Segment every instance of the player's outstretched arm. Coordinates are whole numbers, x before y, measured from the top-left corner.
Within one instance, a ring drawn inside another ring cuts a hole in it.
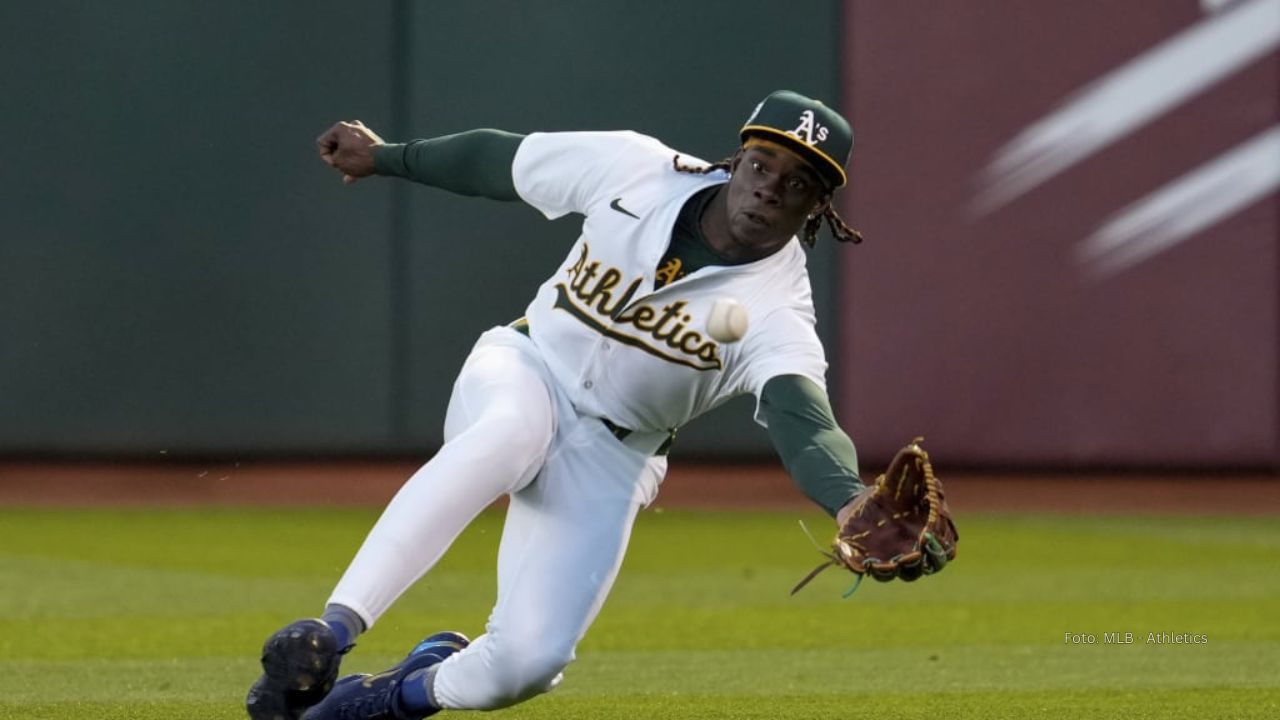
[[[769,435],[784,466],[794,481],[806,495],[834,517],[864,488],[859,479],[856,451],[850,438],[837,424],[826,392],[813,381],[800,375],[782,375],[768,380],[762,389],[760,400],[762,413],[768,425]]]
[[[788,472],[805,493],[836,519],[837,532],[826,561],[813,570],[792,589],[793,595],[825,567],[842,565],[860,577],[869,574],[882,581],[898,578],[909,581],[941,571],[956,554],[958,535],[942,486],[918,437],[897,453],[886,472],[865,488],[858,477],[856,455],[851,441],[836,424],[825,392],[814,382],[800,376],[788,375],[770,379],[761,391],[761,406],[771,437]]]
[[[364,177],[379,175],[403,178],[458,194],[504,201],[521,200],[513,184],[512,169],[516,153],[525,136],[498,130],[480,129],[436,138],[415,140],[407,143],[387,143],[359,120],[337,123],[316,140],[321,160],[342,173],[344,183],[351,184]]]

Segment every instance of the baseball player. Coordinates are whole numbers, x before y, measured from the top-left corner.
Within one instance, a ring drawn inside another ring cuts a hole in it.
[[[794,92],[778,90],[761,101],[740,132],[741,146],[725,161],[710,164],[634,132],[510,133],[486,129],[404,144],[387,144],[360,122],[339,122],[318,138],[319,155],[350,184],[373,174],[403,178],[464,195],[527,203],[552,219],[574,212],[584,217],[580,236],[517,321],[482,333],[454,383],[445,422],[443,447],[397,492],[328,599],[323,618],[295,621],[267,639],[263,652],[264,673],[248,693],[247,708],[253,720],[423,718],[443,709],[496,709],[554,689],[614,583],[637,512],[653,500],[666,470],[668,449],[679,426],[740,394],[757,397],[756,420],[766,427],[783,463],[802,491],[839,522],[861,490],[854,445],[835,422],[825,387],[826,358],[817,334],[805,253],[824,221],[839,241],[860,240],[831,207],[832,194],[844,184],[854,136],[846,120],[822,103]],[[483,634],[472,641],[451,631],[430,636],[387,672],[336,679],[340,660],[403,592],[433,566],[474,516],[504,494],[510,499],[498,556],[498,594]],[[707,330],[712,305],[727,297],[744,307],[750,324],[740,339]]]

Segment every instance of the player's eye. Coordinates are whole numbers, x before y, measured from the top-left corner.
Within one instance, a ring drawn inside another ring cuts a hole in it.
[[[758,173],[764,172],[765,168],[761,162],[757,160],[752,160],[751,165],[752,169]]]
[[[802,192],[808,189],[809,185],[806,181],[798,177],[793,177],[788,180],[787,184],[788,188],[794,191]]]

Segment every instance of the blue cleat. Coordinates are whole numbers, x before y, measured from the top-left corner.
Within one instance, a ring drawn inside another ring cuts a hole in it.
[[[403,661],[389,669],[376,675],[362,674],[350,675],[338,680],[333,689],[323,701],[313,707],[304,715],[303,720],[420,720],[436,713],[440,708],[413,711],[405,707],[400,698],[400,690],[405,680],[410,674],[436,665],[468,645],[470,640],[458,632],[442,632],[430,636],[417,645]]]
[[[261,661],[265,673],[252,686],[246,698],[246,707],[251,720],[299,720],[305,710],[319,702],[329,693],[337,676],[341,653],[332,630],[326,623],[317,619],[307,619],[294,622],[273,634],[264,644]]]

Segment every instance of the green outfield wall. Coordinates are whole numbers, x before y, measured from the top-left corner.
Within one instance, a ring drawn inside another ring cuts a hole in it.
[[[0,455],[162,455],[424,454],[438,445],[451,381],[478,333],[516,317],[577,235],[576,220],[548,222],[529,208],[447,196],[439,191],[378,179],[345,189],[315,157],[312,140],[335,120],[359,118],[392,140],[482,127],[514,130],[631,129],[652,134],[692,154],[717,159],[734,150],[737,128],[761,96],[781,86],[838,101],[840,6],[831,2],[468,3],[54,2],[0,8],[7,39],[0,47],[5,158],[0,203]],[[751,403],[743,400],[682,433],[679,454],[765,454],[768,440],[749,420]],[[825,338],[834,338],[834,252],[826,246],[811,255]]]

